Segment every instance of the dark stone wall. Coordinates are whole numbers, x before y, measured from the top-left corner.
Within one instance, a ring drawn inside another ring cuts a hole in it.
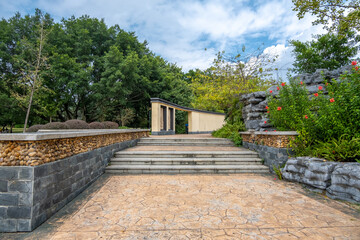
[[[18,167],[0,167],[0,232],[10,232],[31,231],[41,224],[63,207],[85,189],[101,175],[103,174],[114,152],[136,145],[138,139],[129,141],[118,143],[87,152],[72,156],[64,159],[34,167],[30,166]]]
[[[264,165],[268,166],[270,171],[270,172],[274,173],[273,167],[279,167],[283,165],[287,162],[288,159],[290,154],[294,154],[293,153],[291,149],[283,148],[278,148],[261,145],[256,144],[247,142],[243,142],[243,147],[258,152],[260,159],[261,157],[264,161]]]

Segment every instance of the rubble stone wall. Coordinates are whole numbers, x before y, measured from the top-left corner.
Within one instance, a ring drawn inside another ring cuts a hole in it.
[[[85,152],[116,143],[122,142],[149,136],[149,131],[126,132],[122,133],[114,133],[108,134],[105,130],[103,135],[99,135],[79,137],[73,137],[57,139],[50,139],[38,141],[10,140],[6,140],[0,141],[0,166],[37,166],[42,164],[51,162]]]

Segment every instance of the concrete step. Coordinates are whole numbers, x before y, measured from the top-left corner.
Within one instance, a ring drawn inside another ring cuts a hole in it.
[[[137,143],[137,146],[207,146],[226,147],[233,147],[234,145],[233,143],[213,142],[166,142],[162,143],[144,142],[141,142]]]
[[[106,173],[121,174],[161,174],[190,173],[225,173],[223,174],[232,173],[269,173],[269,168],[265,166],[261,165],[190,165],[192,166],[184,165],[109,165],[105,170]]]
[[[258,154],[256,152],[248,151],[120,151],[115,153],[114,157],[117,158],[247,158],[258,157]]]
[[[259,158],[172,158],[174,159],[166,158],[111,158],[111,165],[169,165],[212,165],[210,164],[217,165],[261,165],[263,161]]]
[[[192,143],[199,142],[206,142],[213,143],[211,142],[224,143],[232,143],[232,141],[228,139],[224,138],[185,138],[181,139],[169,138],[141,138],[139,142],[146,142],[159,143],[178,142],[194,142]]]

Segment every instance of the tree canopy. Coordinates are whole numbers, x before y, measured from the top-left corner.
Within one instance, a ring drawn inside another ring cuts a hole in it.
[[[360,31],[360,0],[292,0],[294,5],[293,10],[299,13],[297,15],[299,19],[304,17],[307,12],[317,17],[313,24],[323,24],[326,29],[331,30],[335,30],[341,35],[345,34],[349,31]]]
[[[358,51],[358,47],[356,47],[357,40],[349,41],[354,34],[350,32],[348,32],[345,38],[339,38],[338,34],[329,33],[322,35],[317,35],[315,40],[310,41],[306,42],[302,42],[295,40],[290,41],[290,44],[294,47],[293,52],[295,56],[294,71],[300,73],[312,73],[316,71],[316,69],[325,69],[332,70],[338,68],[347,64],[350,62],[350,58],[355,56]]]
[[[130,112],[135,113],[129,125],[139,127],[148,127],[149,97],[161,97],[182,105],[189,106],[191,90],[180,68],[151,52],[146,41],[140,42],[134,32],[127,32],[116,25],[108,27],[102,19],[92,18],[86,15],[77,18],[73,17],[56,22],[49,15],[37,9],[34,15],[21,16],[18,12],[14,17],[0,20],[0,98],[9,100],[2,102],[4,109],[11,107],[12,111],[6,114],[2,111],[0,115],[0,123],[8,122],[10,118],[13,123],[23,123],[29,95],[29,84],[24,79],[24,73],[28,64],[34,62],[32,51],[39,43],[38,33],[41,20],[46,34],[46,40],[43,44],[42,54],[44,62],[39,69],[39,79],[42,83],[35,89],[32,110],[30,116],[30,125],[37,123],[46,123],[51,119],[55,121],[65,121],[71,119],[80,119],[88,121],[118,121],[125,118],[122,114]]]

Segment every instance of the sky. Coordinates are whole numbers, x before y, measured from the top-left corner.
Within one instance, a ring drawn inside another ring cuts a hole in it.
[[[12,0],[0,0],[0,17],[7,19],[19,11],[22,15],[29,14],[34,14],[36,7],[48,13],[57,21],[73,16],[78,17],[86,14],[92,17],[103,18],[109,27],[117,24],[126,31],[134,31],[140,41],[147,40],[150,50],[182,68],[184,72],[197,68],[204,70],[210,66],[219,51],[224,51],[230,55],[235,55],[240,52],[243,45],[250,51],[259,48],[266,53],[277,57],[276,67],[280,69],[280,75],[284,76],[294,61],[288,41],[292,39],[306,41],[313,39],[311,35],[325,33],[321,26],[312,26],[313,16],[307,14],[304,19],[299,20],[292,10],[292,0],[268,0],[264,1],[256,0]]]

